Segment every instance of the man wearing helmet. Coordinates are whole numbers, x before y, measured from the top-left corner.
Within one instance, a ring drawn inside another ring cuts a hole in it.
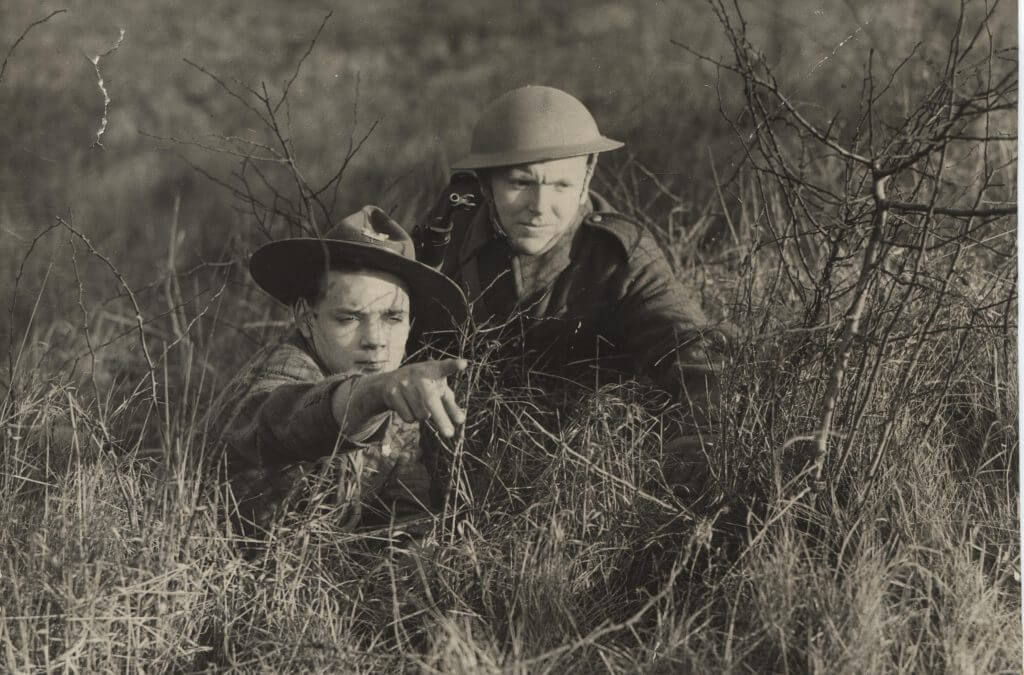
[[[695,294],[677,280],[651,233],[614,211],[608,203],[589,190],[599,153],[622,147],[622,143],[602,136],[590,112],[573,96],[551,87],[527,86],[506,93],[486,107],[473,132],[471,151],[452,168],[474,171],[479,178],[484,202],[470,221],[454,227],[438,268],[464,289],[477,323],[514,320],[514,335],[507,347],[523,351],[535,371],[553,371],[581,382],[594,382],[594,367],[647,377],[689,408],[695,428],[706,432],[717,389],[716,370],[726,338],[720,331],[710,329]],[[423,225],[414,232],[421,250],[427,231]]]

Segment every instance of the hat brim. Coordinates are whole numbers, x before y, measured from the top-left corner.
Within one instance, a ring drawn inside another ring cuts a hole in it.
[[[623,147],[625,143],[601,136],[596,139],[580,144],[512,150],[490,153],[471,153],[452,165],[451,169],[476,169],[509,166],[554,160],[609,151]]]
[[[249,270],[256,283],[271,296],[290,307],[309,290],[312,276],[337,265],[379,270],[393,274],[406,283],[410,295],[411,315],[415,318],[427,317],[430,327],[446,324],[447,329],[463,322],[468,317],[467,303],[463,293],[457,284],[441,273],[428,266],[393,252],[371,245],[330,239],[294,238],[267,243],[254,252],[249,262]]]

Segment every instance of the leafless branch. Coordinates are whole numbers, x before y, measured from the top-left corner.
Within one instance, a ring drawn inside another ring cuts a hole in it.
[[[333,9],[325,15],[320,25],[305,51],[296,64],[295,69],[291,77],[284,86],[282,92],[280,99],[274,107],[272,113],[276,114],[281,105],[287,100],[290,89],[297,78],[304,63],[311,53],[327,23],[333,15]]]
[[[981,208],[973,209],[959,209],[904,202],[896,200],[883,199],[879,204],[879,208],[891,210],[915,213],[927,213],[962,218],[984,218],[1010,216],[1017,214],[1017,208],[1016,204],[1004,207]]]
[[[66,8],[53,11],[44,18],[37,20],[29,24],[12,44],[7,51],[3,60],[0,64],[0,82],[2,82],[5,74],[9,59],[20,44],[32,29],[47,22],[55,16],[67,12]]]

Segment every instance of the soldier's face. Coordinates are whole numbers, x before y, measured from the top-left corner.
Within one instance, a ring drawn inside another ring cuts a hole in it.
[[[502,227],[513,250],[520,254],[536,255],[545,251],[572,226],[580,204],[586,199],[590,173],[588,169],[586,155],[498,169],[491,174],[490,183],[493,201]]]
[[[390,371],[399,367],[404,356],[410,326],[409,297],[405,284],[392,274],[374,271],[351,272],[331,270],[327,272],[326,289],[323,297],[315,305],[302,307],[304,315],[299,318],[299,325],[303,335],[311,341],[318,355],[332,374],[353,373],[365,374]]]

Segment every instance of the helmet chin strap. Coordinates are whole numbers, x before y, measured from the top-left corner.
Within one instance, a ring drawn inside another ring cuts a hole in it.
[[[582,183],[581,192],[579,199],[581,205],[585,204],[588,197],[589,189],[589,185],[594,174],[598,157],[597,153],[591,153],[587,159],[586,172]]]
[[[502,239],[507,239],[508,236],[502,226],[494,203],[493,194],[491,188],[492,173],[488,171],[480,182],[481,187],[488,210],[488,218],[495,234]]]

